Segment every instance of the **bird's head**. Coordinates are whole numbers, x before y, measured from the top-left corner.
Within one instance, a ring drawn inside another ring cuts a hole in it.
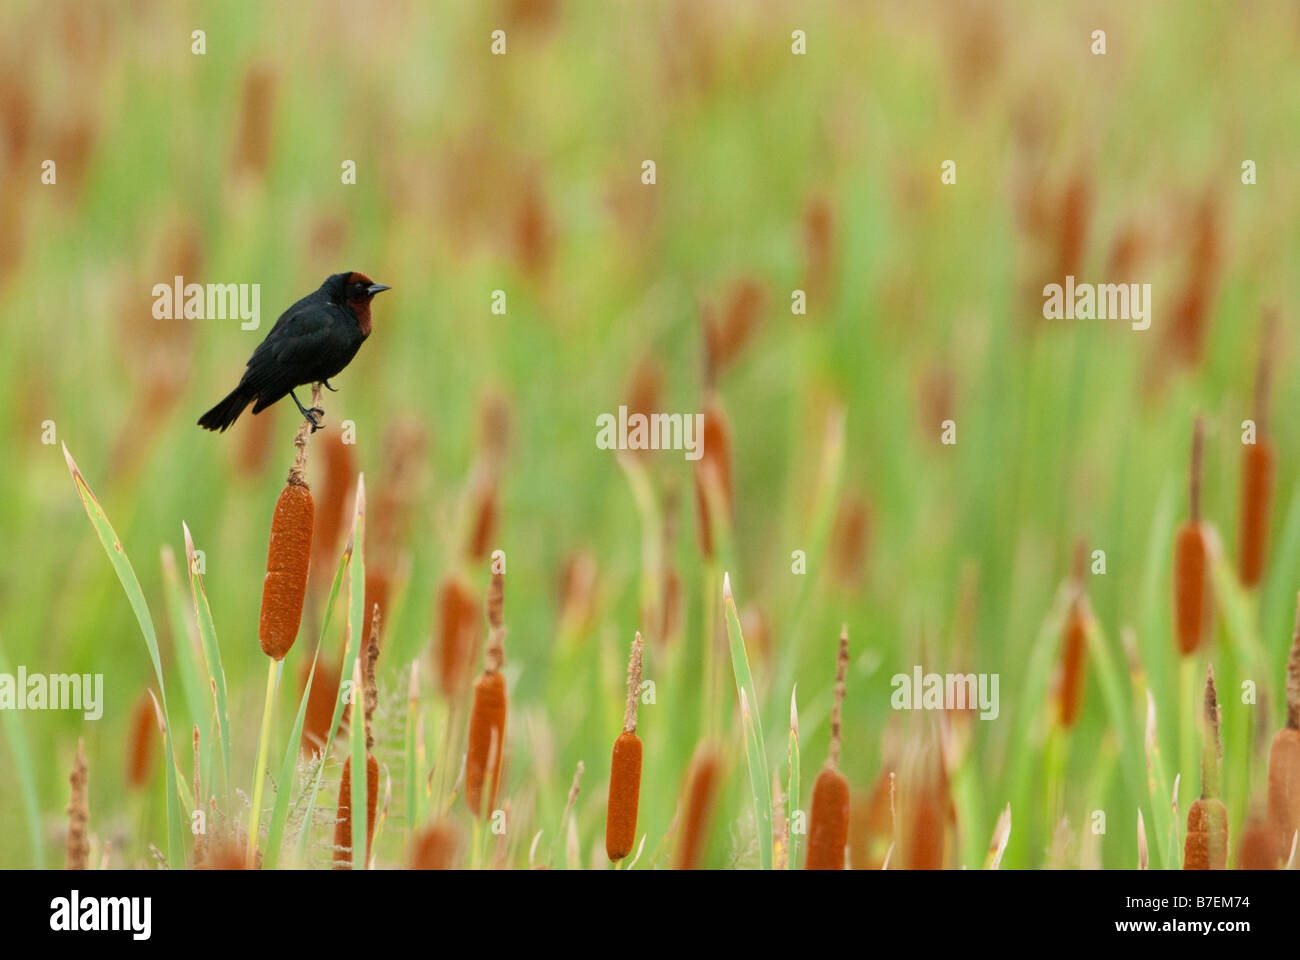
[[[349,306],[357,317],[363,336],[368,336],[371,329],[370,302],[376,294],[391,288],[387,285],[371,281],[365,274],[353,271],[334,275],[327,279],[324,286],[331,298],[336,302]]]

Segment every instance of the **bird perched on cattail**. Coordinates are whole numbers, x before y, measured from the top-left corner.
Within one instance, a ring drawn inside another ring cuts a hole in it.
[[[321,426],[317,417],[324,412],[316,408],[305,408],[294,392],[294,387],[319,382],[333,390],[328,381],[347,366],[371,331],[370,303],[375,295],[391,287],[373,282],[362,273],[352,272],[330,275],[317,291],[303,298],[284,312],[252,355],[237,388],[199,419],[198,424],[208,430],[225,431],[251,402],[254,415],[289,394],[314,430]]]

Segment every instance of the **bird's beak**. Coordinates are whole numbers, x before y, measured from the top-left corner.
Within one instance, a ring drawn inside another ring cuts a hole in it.
[[[389,285],[378,283],[371,283],[367,289],[368,294],[372,297],[378,293],[391,289]]]

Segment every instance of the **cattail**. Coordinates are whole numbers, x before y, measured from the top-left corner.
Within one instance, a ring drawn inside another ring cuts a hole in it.
[[[584,549],[569,556],[562,565],[558,586],[559,634],[563,636],[582,633],[590,626],[595,607],[596,561],[591,551]]]
[[[352,869],[351,762],[350,754],[345,760],[339,790],[334,839],[335,852],[333,869],[340,870]],[[373,837],[378,794],[379,776],[378,764],[373,754],[366,751],[366,849],[365,862],[369,861]]]
[[[471,587],[458,577],[449,575],[440,585],[436,599],[437,635],[436,665],[442,694],[449,700],[461,695],[469,679],[471,666],[476,655],[479,639],[478,604]]]
[[[89,841],[87,827],[89,817],[88,802],[88,768],[84,748],[84,740],[79,739],[77,751],[70,777],[70,800],[66,810],[69,820],[65,859],[65,870],[87,870],[89,855]]]
[[[1207,638],[1211,629],[1212,600],[1209,579],[1209,546],[1207,530],[1200,518],[1200,495],[1203,437],[1203,421],[1198,417],[1194,429],[1189,490],[1189,519],[1178,530],[1175,541],[1174,574],[1175,627],[1179,651],[1184,657],[1193,654]]]
[[[1091,197],[1088,181],[1080,174],[1073,177],[1063,190],[1059,220],[1058,252],[1055,277],[1063,283],[1066,276],[1078,274],[1082,265],[1090,218]]]
[[[411,869],[430,870],[448,870],[455,869],[459,858],[462,842],[460,831],[455,822],[449,819],[432,824],[416,836],[411,853]]]
[[[555,230],[541,188],[535,178],[529,178],[522,189],[515,212],[514,225],[514,239],[516,259],[523,272],[534,280],[543,276],[552,260],[555,249]]]
[[[803,233],[805,262],[804,289],[815,302],[829,295],[833,269],[834,251],[834,215],[829,201],[823,197],[817,197],[807,202],[803,217]],[[815,314],[824,315],[824,311],[818,310]]]
[[[1221,748],[1219,733],[1220,716],[1212,666],[1208,669],[1204,700],[1205,732],[1205,746],[1202,767],[1203,785],[1201,797],[1195,800],[1189,809],[1188,815],[1183,866],[1185,870],[1219,870],[1227,868],[1228,831],[1226,807],[1217,797],[1219,790],[1219,763]]]
[[[319,570],[330,571],[339,563],[337,554],[350,507],[349,494],[358,472],[355,445],[343,442],[342,431],[331,431],[324,439],[322,454],[324,475],[320,489],[319,508],[315,513],[315,527],[313,538],[312,566]]]
[[[486,604],[490,632],[485,655],[485,669],[476,682],[470,718],[465,777],[465,794],[467,803],[473,815],[478,817],[495,809],[503,758],[507,708],[507,694],[505,678],[501,671],[504,664],[504,645],[505,631],[503,617],[504,575],[493,573]],[[486,809],[483,804],[484,782],[491,766]]]
[[[1286,693],[1287,714],[1285,727],[1277,733],[1272,744],[1269,757],[1267,814],[1269,823],[1274,832],[1280,856],[1288,856],[1296,834],[1300,829],[1300,610],[1298,610],[1296,628],[1287,666]]]
[[[306,754],[320,753],[329,737],[341,679],[341,669],[336,665],[328,664],[318,658],[306,709],[299,751]],[[304,690],[312,667],[310,661],[304,661],[300,687]]]
[[[612,753],[607,813],[606,852],[610,861],[619,862],[634,849],[638,809],[642,759],[642,742],[636,733],[637,713],[640,695],[642,660],[642,642],[640,632],[636,632],[632,645],[627,676],[627,698],[623,731],[616,739]]]
[[[858,494],[848,493],[841,498],[832,529],[830,548],[830,567],[838,583],[845,589],[853,589],[859,586],[866,568],[871,526],[870,511],[864,498]]]
[[[270,68],[264,65],[254,65],[245,73],[244,80],[238,137],[233,159],[233,166],[236,173],[253,177],[262,177],[268,166],[275,94],[275,77]]]
[[[1058,722],[1063,729],[1070,729],[1076,723],[1081,710],[1086,676],[1087,635],[1090,613],[1083,584],[1086,568],[1087,546],[1081,541],[1076,546],[1071,588],[1073,592],[1064,632],[1058,700]]]
[[[152,698],[146,690],[137,700],[131,716],[128,738],[126,781],[127,788],[142,788],[148,785],[152,775],[155,758],[158,722]]]
[[[364,584],[364,609],[366,613],[366,618],[363,627],[363,636],[370,636],[375,628],[375,619],[378,609],[387,607],[390,590],[390,581],[387,571],[381,568],[367,569]]]
[[[1268,401],[1271,366],[1273,317],[1271,313],[1265,323],[1257,369],[1254,400],[1255,428],[1254,443],[1243,443],[1239,523],[1239,578],[1244,587],[1255,587],[1261,580],[1268,547],[1268,528],[1273,487],[1275,454],[1272,440],[1267,431]]]
[[[1238,855],[1237,868],[1245,870],[1266,870],[1277,869],[1280,863],[1280,859],[1276,835],[1270,826],[1266,817],[1252,815],[1244,826],[1238,844]]]
[[[701,550],[707,558],[713,555],[715,521],[710,512],[709,487],[715,487],[722,508],[729,513],[733,510],[730,428],[724,412],[716,397],[710,397],[705,404],[702,435],[698,440],[703,446],[703,452],[695,467],[695,485]]]
[[[948,826],[955,818],[943,756],[940,747],[930,739],[915,745],[903,766],[897,805],[899,816],[896,861],[904,869],[943,869],[946,864],[946,855]]]
[[[805,869],[844,869],[845,853],[848,842],[850,807],[850,790],[846,779],[837,769],[842,736],[841,716],[848,662],[848,641],[846,624],[840,634],[831,725],[831,740],[828,761],[814,782],[809,820],[808,848]]]
[[[314,505],[305,474],[307,440],[313,426],[304,420],[295,439],[296,457],[273,514],[259,625],[259,637],[262,651],[274,660],[283,660],[295,641],[302,615],[312,548]],[[318,382],[313,389],[312,407],[319,407],[321,386]]]
[[[750,340],[761,319],[765,302],[765,294],[762,286],[752,278],[738,280],[728,295],[719,320],[713,308],[706,309],[704,317],[705,352],[705,382],[710,385],[715,384],[719,375],[732,363]]]
[[[1185,282],[1175,306],[1172,321],[1167,327],[1171,353],[1177,359],[1192,365],[1201,359],[1207,334],[1207,321],[1212,303],[1219,257],[1218,214],[1214,197],[1207,192],[1195,213]]]
[[[707,743],[699,746],[688,771],[685,819],[682,828],[675,867],[679,869],[698,869],[706,847],[718,787],[720,759],[715,748]]]

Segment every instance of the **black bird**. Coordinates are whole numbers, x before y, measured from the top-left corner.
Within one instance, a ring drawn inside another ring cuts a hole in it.
[[[252,411],[254,415],[289,394],[314,430],[321,428],[317,416],[325,412],[317,408],[305,408],[293,388],[318,381],[331,390],[335,389],[328,381],[347,366],[371,331],[370,302],[375,295],[391,288],[356,271],[329,276],[318,290],[298,301],[283,313],[250,358],[240,383],[231,393],[200,418],[197,424],[206,429],[222,432],[236,420],[249,403],[256,401]]]

